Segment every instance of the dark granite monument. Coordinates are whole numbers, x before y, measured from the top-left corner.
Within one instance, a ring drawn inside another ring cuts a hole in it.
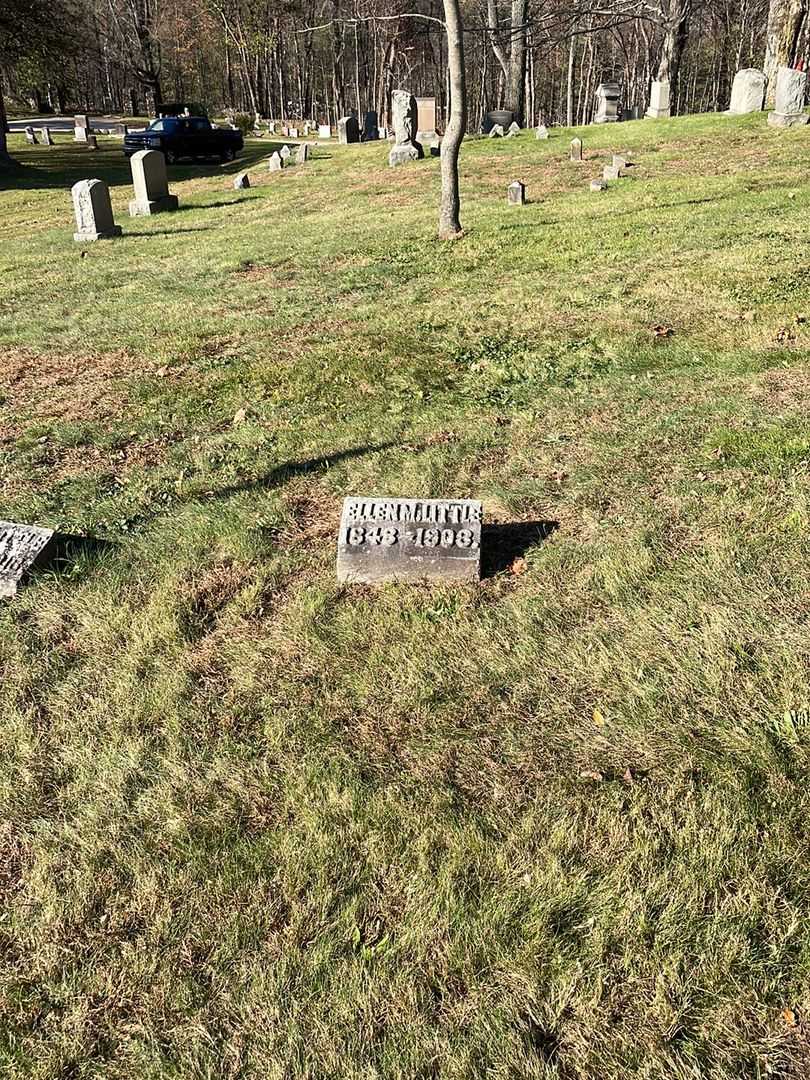
[[[480,502],[469,500],[437,500],[348,497],[344,502],[338,541],[337,576],[341,583],[373,583],[385,581],[420,581],[425,580],[476,581],[480,579],[482,506]]]

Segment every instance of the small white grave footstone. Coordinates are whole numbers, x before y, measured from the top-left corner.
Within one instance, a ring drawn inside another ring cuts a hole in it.
[[[272,154],[268,160],[268,172],[281,171],[284,165],[284,160],[281,156],[278,151],[277,151]]]
[[[332,134],[330,125],[318,125],[318,137],[322,139],[330,139]]]
[[[290,157],[292,152],[289,146],[285,144],[280,148],[279,154],[285,164]]]
[[[512,135],[518,135],[521,133],[521,129],[519,125],[515,120],[509,126],[508,133]]]
[[[490,129],[488,138],[504,137],[504,130],[502,125],[496,124]]]
[[[524,205],[526,201],[525,193],[526,191],[525,185],[521,182],[516,180],[511,183],[508,188],[508,205]]]
[[[645,115],[646,118],[660,119],[670,117],[670,83],[666,80],[654,80],[651,85],[650,99],[650,103]]]
[[[761,70],[749,68],[738,71],[735,75],[732,87],[731,99],[727,115],[742,115],[763,110],[767,81],[765,73]]]
[[[25,575],[39,562],[44,561],[52,550],[54,532],[49,529],[4,521],[0,521],[0,598],[11,598],[17,594],[19,584]]]
[[[43,145],[51,146],[54,145],[53,139],[51,133],[50,128],[46,126],[41,129],[41,133],[42,141]]]
[[[299,138],[298,137],[298,129],[294,127],[290,127],[288,131],[288,137],[295,139]]]
[[[38,145],[38,141],[35,133],[33,127],[28,126],[25,128],[25,132],[26,138],[28,143],[32,145]]]
[[[178,206],[178,197],[169,193],[165,159],[162,152],[155,150],[143,150],[135,153],[130,160],[135,197],[129,204],[129,213],[131,217],[152,215],[158,213],[176,210]]]
[[[101,179],[90,179],[77,182],[71,189],[77,228],[73,238],[77,242],[88,242],[120,236],[122,232],[121,227],[115,224],[107,185]]]
[[[617,180],[624,175],[622,169],[614,165],[606,165],[603,170],[603,180],[608,181],[613,180]]]
[[[297,147],[296,158],[296,164],[304,164],[309,158],[309,143],[302,143]]]
[[[537,140],[549,140],[549,130],[544,124],[540,124],[536,129],[535,136]]]
[[[593,192],[601,192],[607,190],[608,186],[606,180],[597,178],[590,181],[590,190]]]
[[[768,114],[767,121],[770,126],[785,127],[806,125],[810,118],[804,111],[807,86],[807,72],[785,67],[780,67],[778,71],[775,95],[775,110]]]
[[[582,162],[583,158],[583,145],[582,140],[578,138],[574,138],[571,142],[570,147],[570,160],[573,162]]]
[[[249,176],[247,171],[244,171],[237,174],[233,181],[233,188],[237,190],[250,188],[250,183]]]
[[[627,154],[618,154],[614,153],[612,156],[612,164],[615,168],[624,169],[631,164],[631,160]]]

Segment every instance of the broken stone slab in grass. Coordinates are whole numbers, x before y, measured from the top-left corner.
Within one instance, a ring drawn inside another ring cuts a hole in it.
[[[31,572],[71,561],[77,553],[89,553],[103,550],[111,546],[109,541],[91,537],[73,535],[33,525],[0,520],[0,599],[15,597]]]
[[[597,178],[590,181],[590,190],[593,192],[601,192],[607,190],[608,184],[606,180]]]
[[[21,581],[34,567],[45,564],[55,551],[54,531],[45,528],[0,520],[0,598],[8,598],[16,596]]]
[[[339,582],[371,584],[388,581],[447,581],[474,582],[480,580],[482,504],[474,500],[404,499],[368,497],[347,497],[344,501],[337,547],[337,577]]]

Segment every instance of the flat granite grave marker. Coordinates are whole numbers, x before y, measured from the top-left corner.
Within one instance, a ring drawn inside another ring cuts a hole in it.
[[[21,524],[4,521],[0,521],[0,597],[7,598],[16,596],[22,577],[38,563],[46,559],[52,549],[54,534],[52,530]]]
[[[363,497],[348,497],[344,501],[338,540],[337,577],[341,583],[374,583],[384,581],[421,581],[426,580],[477,581],[480,577],[482,504],[472,500],[395,499]]]

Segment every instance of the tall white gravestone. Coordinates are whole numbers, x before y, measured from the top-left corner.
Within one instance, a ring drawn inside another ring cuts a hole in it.
[[[807,74],[803,71],[780,66],[778,71],[775,95],[775,110],[768,115],[767,121],[770,126],[784,127],[797,126],[807,124],[809,117],[804,111],[807,86]]]
[[[86,143],[88,134],[91,132],[88,115],[86,114],[78,114],[74,116],[74,141]]]
[[[670,117],[670,83],[666,80],[654,80],[651,85],[650,98],[650,102],[645,114],[645,118],[662,119]]]
[[[734,77],[729,108],[726,114],[733,115],[741,115],[761,111],[764,107],[764,102],[767,83],[767,79],[763,71],[749,68],[738,71]]]
[[[77,182],[71,189],[77,228],[73,238],[77,242],[88,242],[120,236],[122,232],[121,227],[115,224],[107,185],[101,179],[90,179]]]
[[[154,150],[142,150],[131,156],[131,168],[136,198],[129,203],[129,213],[131,217],[152,215],[157,213],[176,210],[178,206],[178,197],[169,193],[165,158],[161,151]]]
[[[391,110],[396,142],[389,152],[389,166],[397,166],[421,159],[425,156],[421,144],[416,140],[417,126],[417,107],[416,100],[408,90],[396,90],[392,92]]]

